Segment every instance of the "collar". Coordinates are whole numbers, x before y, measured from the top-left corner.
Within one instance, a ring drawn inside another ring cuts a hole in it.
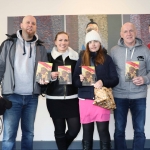
[[[16,32],[15,34],[11,34],[10,36],[10,34],[6,34],[6,35],[8,38],[8,40],[12,40],[18,38]],[[37,45],[42,45],[44,42],[39,39],[36,41]]]
[[[72,49],[73,48],[68,47],[68,55],[71,60],[78,60],[79,57],[77,52]],[[60,54],[57,50],[57,47],[53,47],[52,52],[51,50],[51,54],[53,58],[54,59],[55,59],[61,55],[63,54],[61,52]]]

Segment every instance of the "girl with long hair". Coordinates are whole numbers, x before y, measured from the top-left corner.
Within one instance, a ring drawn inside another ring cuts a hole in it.
[[[93,142],[94,122],[96,122],[99,135],[100,139],[100,144],[101,150],[110,150],[111,148],[111,141],[109,131],[110,110],[97,106],[93,105],[94,95],[94,88],[102,88],[102,85],[106,87],[111,88],[117,85],[119,81],[118,78],[114,63],[113,62],[110,56],[106,54],[106,52],[102,49],[100,36],[96,31],[92,30],[86,34],[85,40],[86,46],[86,50],[81,52],[80,58],[77,62],[74,73],[73,77],[75,82],[74,83],[76,87],[78,87],[79,106],[80,114],[80,121],[83,127],[83,141],[82,139],[83,150],[92,150]],[[83,82],[85,77],[82,73],[82,66],[93,66],[95,67],[96,81],[94,85],[92,86],[82,86],[82,82]]]

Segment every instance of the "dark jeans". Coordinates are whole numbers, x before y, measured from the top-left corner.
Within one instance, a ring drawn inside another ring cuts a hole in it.
[[[20,120],[21,120],[22,139],[21,140],[21,150],[32,150],[33,148],[34,127],[34,124],[36,113],[38,101],[38,95],[25,95],[11,94],[9,95],[3,95],[3,97],[9,99],[11,102],[12,100],[12,108],[5,111],[3,118],[4,124],[4,128],[2,146],[2,150],[15,150],[15,144],[18,128]]]
[[[145,124],[146,112],[146,98],[134,99],[127,99],[115,98],[115,100],[117,108],[118,109],[114,110],[115,126],[114,140],[115,142],[115,150],[127,150],[127,148],[125,140],[125,129],[126,127],[128,110],[130,109],[132,117],[132,121],[134,132],[133,146],[133,150],[144,150],[145,138],[144,128]]]

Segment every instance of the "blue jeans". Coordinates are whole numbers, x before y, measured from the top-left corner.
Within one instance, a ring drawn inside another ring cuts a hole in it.
[[[114,138],[115,150],[127,150],[127,148],[125,140],[125,129],[126,127],[128,110],[130,109],[132,117],[132,121],[134,132],[133,146],[133,150],[144,150],[145,138],[144,128],[145,124],[146,112],[146,98],[134,99],[127,99],[115,98],[116,105],[117,109],[115,110],[114,111],[115,125],[115,129]]]
[[[4,95],[2,96],[12,101],[12,108],[6,110],[3,117],[4,123],[4,128],[2,146],[2,150],[15,150],[15,142],[20,119],[21,119],[21,127],[22,133],[21,146],[21,150],[32,150],[33,148],[34,127],[34,124],[37,107],[38,101],[38,95],[25,95],[12,94],[8,95]]]

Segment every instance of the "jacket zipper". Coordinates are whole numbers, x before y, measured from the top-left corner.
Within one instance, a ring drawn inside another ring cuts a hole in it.
[[[36,84],[35,81],[36,67],[37,69],[38,61],[36,65],[37,52],[37,44],[35,43],[36,52],[35,59],[34,71],[33,76],[33,88],[32,95],[34,95],[34,84]]]
[[[10,60],[10,63],[13,71],[13,80],[14,80],[14,85],[13,85],[13,92],[15,87],[15,78],[14,78],[14,67],[12,63],[12,60],[10,56],[10,52],[11,52],[13,46],[15,44],[16,41],[12,41],[13,42],[10,48],[10,50],[9,50],[9,60]],[[17,52],[15,51],[15,53]],[[13,61],[15,61],[13,60]],[[13,58],[14,59],[14,58]]]
[[[64,85],[64,99],[66,99],[66,85]],[[65,67],[65,59],[63,62],[63,63]]]

